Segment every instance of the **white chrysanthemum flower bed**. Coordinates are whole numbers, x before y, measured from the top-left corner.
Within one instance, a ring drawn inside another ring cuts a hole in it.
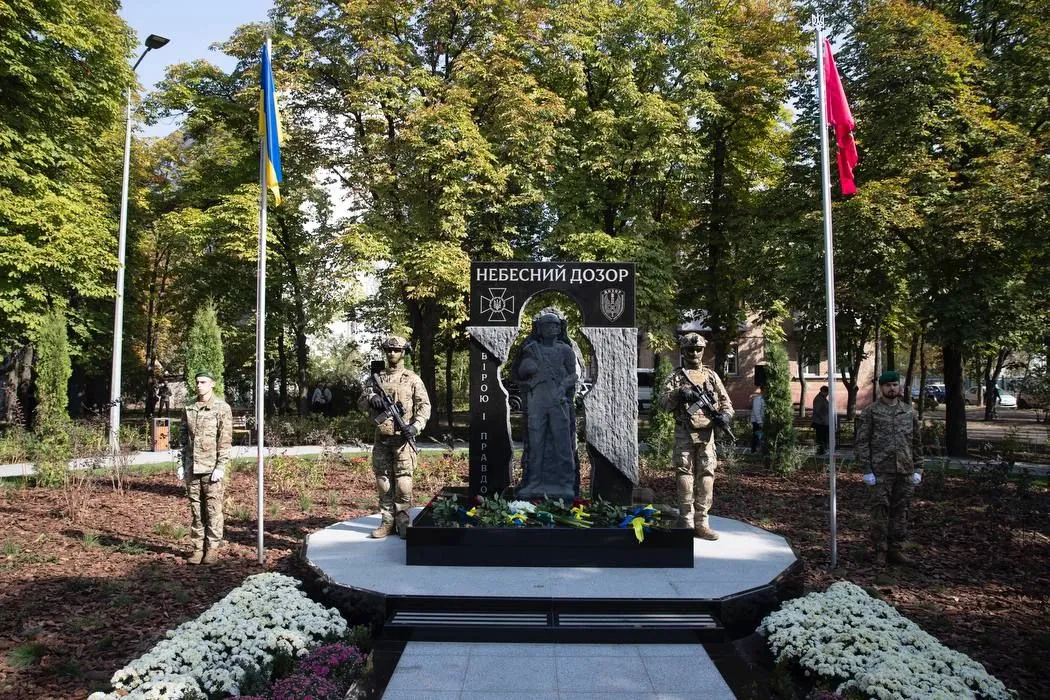
[[[839,581],[822,593],[814,593],[790,601],[764,619],[757,630],[766,637],[777,660],[795,662],[806,672],[839,682],[837,693],[853,691],[867,698],[888,699],[900,698],[957,700],[963,698],[1009,700],[1015,696],[999,680],[988,674],[984,667],[964,654],[951,650],[885,602],[873,598],[857,585]]]
[[[344,636],[347,631],[347,623],[336,609],[327,609],[308,598],[296,579],[277,573],[253,575],[195,619],[167,632],[167,636],[144,655],[116,672],[110,681],[117,691],[111,694],[93,693],[87,700],[111,700],[119,697],[158,700],[188,700],[214,695],[240,695],[240,685],[248,673],[268,675],[276,657],[300,658],[317,646]]]

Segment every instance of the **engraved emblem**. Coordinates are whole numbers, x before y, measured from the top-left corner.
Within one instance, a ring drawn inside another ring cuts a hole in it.
[[[601,291],[599,297],[600,309],[604,316],[611,322],[616,321],[622,314],[625,308],[625,294],[622,289],[614,288],[610,288]]]
[[[508,314],[512,316],[515,312],[515,296],[506,297],[507,288],[488,288],[489,297],[481,296],[480,301],[480,313],[484,314],[489,313],[488,322],[506,322]]]

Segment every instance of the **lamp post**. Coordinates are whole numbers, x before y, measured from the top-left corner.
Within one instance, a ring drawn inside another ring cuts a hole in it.
[[[111,374],[110,413],[109,428],[109,446],[113,454],[119,453],[119,433],[120,421],[123,309],[125,261],[131,136],[132,129],[131,114],[132,104],[131,100],[132,86],[127,88],[126,111],[126,134],[124,156],[122,189],[118,236],[118,261]],[[133,73],[149,51],[163,47],[170,41],[166,38],[151,33],[144,42],[146,48],[133,66]]]

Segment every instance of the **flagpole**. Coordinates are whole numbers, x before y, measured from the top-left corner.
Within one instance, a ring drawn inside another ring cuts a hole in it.
[[[266,174],[268,156],[266,130],[262,129],[260,135],[260,199],[258,255],[257,291],[256,371],[255,392],[255,416],[257,435],[257,552],[259,564],[265,564],[264,539],[264,396],[265,386],[264,363],[265,339],[266,261],[267,201]],[[266,36],[266,55],[270,54],[270,37]],[[265,98],[260,103],[265,111]]]
[[[821,179],[823,203],[827,329],[829,408],[829,479],[830,565],[832,569],[837,568],[837,484],[836,461],[837,411],[836,398],[836,360],[835,295],[833,239],[826,95],[826,78],[824,66],[823,15],[818,15],[816,19],[816,47],[819,105],[819,124],[821,151]]]

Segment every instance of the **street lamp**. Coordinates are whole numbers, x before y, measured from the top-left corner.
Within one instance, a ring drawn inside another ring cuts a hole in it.
[[[122,190],[118,237],[118,268],[117,273],[111,380],[109,435],[109,446],[113,454],[119,453],[119,437],[120,415],[123,311],[125,258],[131,137],[132,129],[131,115],[132,103],[132,85],[127,88],[126,111],[126,134],[124,156]],[[144,42],[146,48],[133,66],[133,73],[149,51],[163,47],[170,41],[166,38],[151,33]]]

